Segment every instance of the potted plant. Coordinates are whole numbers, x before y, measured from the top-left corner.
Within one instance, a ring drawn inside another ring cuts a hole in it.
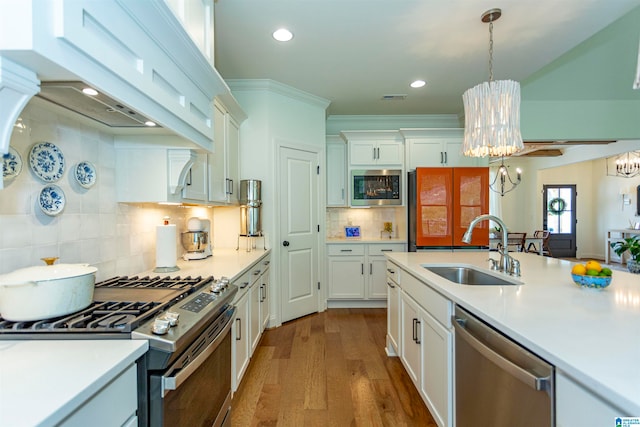
[[[623,240],[611,243],[610,245],[614,252],[622,258],[623,254],[628,251],[631,257],[627,261],[627,267],[630,273],[640,274],[640,236],[636,235],[636,236],[624,238]]]

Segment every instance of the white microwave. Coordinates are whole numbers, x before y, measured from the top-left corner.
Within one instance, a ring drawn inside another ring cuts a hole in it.
[[[382,169],[380,170],[351,170],[350,179],[350,206],[387,206],[402,205],[402,170],[396,170]]]

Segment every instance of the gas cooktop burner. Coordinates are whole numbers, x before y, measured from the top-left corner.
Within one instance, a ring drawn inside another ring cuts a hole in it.
[[[146,321],[213,281],[213,277],[152,277],[135,277],[120,276],[95,284],[94,302],[84,310],[57,318],[23,322],[14,322],[0,318],[0,337],[7,338],[12,335],[25,334],[25,339],[28,333],[43,334],[67,333],[129,333]],[[128,338],[127,334],[121,338]]]

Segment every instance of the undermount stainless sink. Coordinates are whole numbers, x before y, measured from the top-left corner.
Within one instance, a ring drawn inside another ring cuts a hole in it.
[[[499,286],[508,285],[512,286],[520,284],[520,283],[508,281],[494,276],[470,267],[456,266],[435,266],[423,265],[424,268],[452,282],[464,285],[489,286]]]

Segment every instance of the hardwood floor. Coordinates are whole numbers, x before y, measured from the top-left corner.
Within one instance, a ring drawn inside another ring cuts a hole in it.
[[[286,323],[280,327],[265,332],[232,402],[232,427],[257,426],[418,426],[430,427],[436,425],[401,363],[398,357],[387,357],[385,351],[386,309],[330,309],[322,313],[318,313]]]

